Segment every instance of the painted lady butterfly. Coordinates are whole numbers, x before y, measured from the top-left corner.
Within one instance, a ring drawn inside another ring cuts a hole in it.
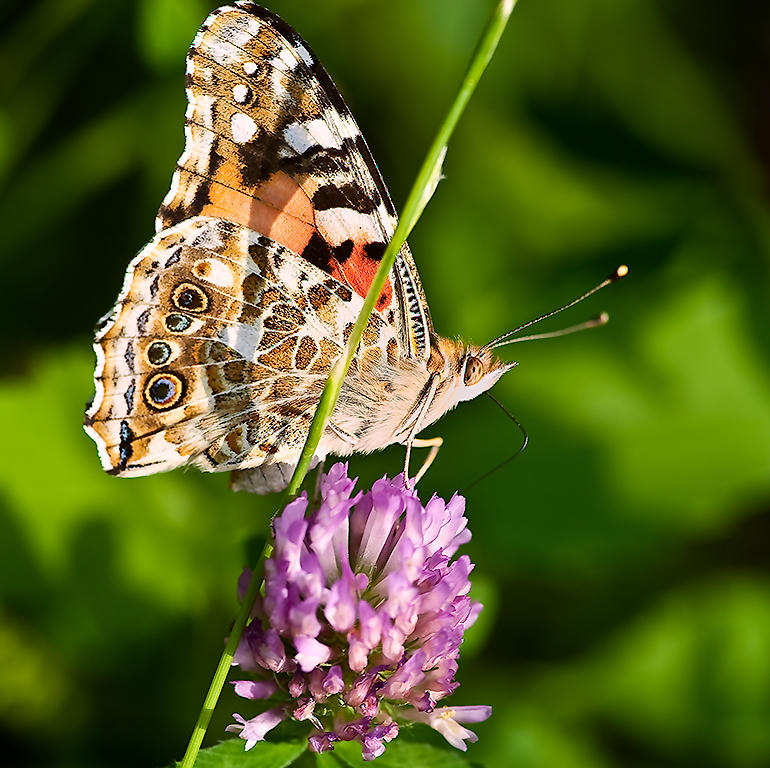
[[[156,222],[157,236],[131,261],[115,308],[101,322],[96,335],[96,395],[86,414],[86,431],[96,441],[104,470],[119,476],[140,476],[190,464],[206,471],[234,470],[234,486],[262,493],[284,488],[297,461],[328,373],[341,352],[396,223],[395,209],[363,137],[337,89],[304,41],[279,17],[247,1],[213,11],[195,37],[187,59],[186,143]],[[489,346],[481,348],[436,336],[409,246],[403,245],[380,296],[314,459],[376,450],[393,443],[437,445],[441,440],[418,441],[415,434],[461,401],[471,399],[491,387],[513,364],[494,359]]]

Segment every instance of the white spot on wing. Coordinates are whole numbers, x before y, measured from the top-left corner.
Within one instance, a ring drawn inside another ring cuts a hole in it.
[[[312,67],[314,62],[312,57],[307,49],[301,44],[295,45],[295,50],[303,61],[308,67]]]
[[[310,146],[320,146],[326,148],[340,148],[339,139],[333,135],[326,122],[320,119],[316,119],[303,124],[293,123],[284,130],[284,137],[287,143],[300,154],[304,153]]]
[[[277,68],[273,68],[270,77],[272,86],[276,94],[285,94],[287,90],[283,83],[283,79],[286,73]]]
[[[297,65],[297,60],[290,49],[286,48],[282,48],[279,54],[279,58],[290,70],[295,68]]]
[[[231,119],[231,130],[234,141],[238,143],[244,143],[250,141],[256,132],[257,127],[253,119],[248,115],[241,113],[234,113]]]
[[[369,233],[377,231],[376,223],[370,214],[361,213],[347,208],[331,208],[326,210],[316,211],[315,215],[318,226],[334,246],[338,245],[345,240],[358,233]]]
[[[221,341],[245,359],[254,362],[256,361],[256,351],[259,345],[262,334],[261,321],[254,325],[247,325],[239,323],[225,326],[220,332],[219,337]]]
[[[338,114],[336,122],[340,131],[340,135],[344,138],[356,138],[360,135],[360,131],[353,118],[349,115],[342,115]]]
[[[317,143],[304,126],[300,124],[295,123],[288,126],[284,132],[284,137],[288,145],[292,147],[297,153],[301,154],[305,152],[309,147],[318,145]]]
[[[252,75],[256,72],[257,68],[257,64],[252,61],[246,61],[243,65],[244,72],[248,75]]]
[[[221,36],[233,45],[243,49],[253,38],[254,34],[247,29],[244,29],[232,26],[223,26],[220,31]]]
[[[205,53],[217,62],[225,66],[237,63],[242,57],[242,52],[240,48],[228,41],[219,39],[213,35],[205,38],[202,42],[202,49],[205,44]]]
[[[243,25],[248,32],[254,37],[257,36],[262,25],[259,20],[250,16],[246,16],[243,22]]]
[[[212,259],[202,259],[193,264],[192,271],[198,278],[221,287],[231,287],[234,281],[232,272],[225,264],[220,261]]]
[[[233,96],[236,102],[243,103],[247,101],[248,95],[248,88],[243,84],[238,84],[233,87]]]

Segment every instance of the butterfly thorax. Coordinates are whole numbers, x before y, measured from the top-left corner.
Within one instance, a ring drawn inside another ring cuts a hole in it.
[[[345,455],[352,452],[370,452],[394,443],[405,443],[418,432],[436,421],[460,402],[471,399],[490,388],[512,365],[501,362],[481,348],[463,342],[434,335],[431,339],[430,356],[427,361],[406,357],[370,367],[355,365],[346,378],[326,439],[321,446],[322,451]],[[469,361],[478,367],[468,375]]]

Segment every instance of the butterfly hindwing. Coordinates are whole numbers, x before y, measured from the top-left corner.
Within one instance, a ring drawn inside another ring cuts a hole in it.
[[[98,359],[95,398],[87,413],[87,429],[98,444],[104,469],[118,475],[143,475],[190,463],[206,470],[238,469],[278,463],[295,463],[325,381],[359,312],[362,300],[347,287],[277,243],[242,226],[217,219],[196,217],[161,232],[133,261],[114,312],[104,320],[95,344]],[[395,332],[375,315],[367,329],[368,346],[359,351],[358,360],[374,353],[381,357],[395,342]]]
[[[305,42],[279,17],[248,2],[214,10],[197,34],[187,58],[187,86],[186,145],[156,223],[159,231],[197,214],[222,218],[265,234],[364,296],[397,223],[395,210],[368,147],[336,87]],[[423,359],[429,355],[430,317],[415,266],[406,244],[399,254],[376,308],[396,330],[402,355]]]

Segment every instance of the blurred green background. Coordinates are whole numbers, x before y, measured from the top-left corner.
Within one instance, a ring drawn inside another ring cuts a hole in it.
[[[768,4],[711,0],[522,0],[450,148],[443,182],[411,239],[438,331],[482,342],[564,302],[625,261],[631,276],[543,329],[560,327],[606,308],[614,319],[598,332],[509,348],[521,365],[494,392],[525,425],[532,439],[527,453],[467,493],[477,594],[488,606],[466,645],[455,703],[495,706],[469,757],[489,768],[642,768],[684,766],[755,768],[770,765],[770,212],[770,14]],[[116,296],[127,262],[152,235],[153,218],[182,147],[184,54],[212,3],[201,0],[38,0],[6,7],[0,38],[0,156],[3,286],[0,370],[0,726],[3,766],[162,766],[181,755],[235,609],[234,582],[272,511],[271,501],[229,493],[226,476],[185,472],[122,482],[101,474],[94,446],[81,430],[82,410],[92,391],[91,327]],[[346,95],[399,207],[493,4],[479,0],[329,0],[313,3],[269,2],[308,40]],[[460,407],[433,429],[447,440],[421,491],[451,495],[513,452],[521,437],[494,405],[484,399]],[[401,468],[401,448],[351,461],[363,483]],[[215,717],[208,743],[219,740],[232,711],[249,711],[228,692]]]

